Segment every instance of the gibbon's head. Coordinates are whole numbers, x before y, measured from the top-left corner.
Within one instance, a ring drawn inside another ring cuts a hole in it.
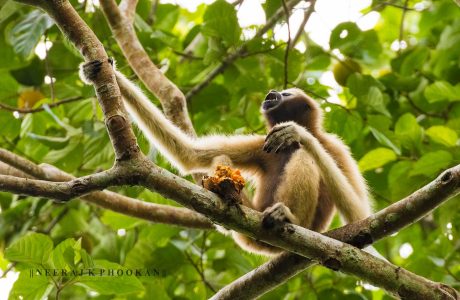
[[[280,91],[272,90],[267,94],[261,106],[261,110],[267,121],[269,129],[279,123],[290,121],[293,121],[303,126],[312,131],[314,131],[321,128],[322,118],[321,110],[317,102],[310,98],[302,90],[295,88]]]

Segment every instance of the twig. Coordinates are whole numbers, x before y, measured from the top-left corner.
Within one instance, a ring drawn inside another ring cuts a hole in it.
[[[148,23],[151,27],[154,24],[155,20],[155,16],[158,5],[159,0],[153,0],[151,6],[147,20],[147,25]]]
[[[295,36],[290,44],[290,48],[292,48],[296,45],[305,29],[305,27],[313,12],[314,12],[314,8],[316,3],[316,0],[310,0],[310,6],[306,9],[304,13],[304,17],[298,30]]]
[[[286,22],[288,33],[287,45],[285,50],[284,59],[284,84],[283,82],[284,89],[286,89],[288,85],[288,75],[289,77],[288,71],[289,51],[291,47],[291,34],[290,23],[289,19],[290,15],[289,10],[286,4],[285,0],[282,0],[282,4],[284,11],[286,19]]]
[[[403,41],[404,33],[404,22],[406,14],[408,10],[408,6],[407,8],[408,2],[410,0],[405,0],[403,7],[400,24],[399,33],[399,37],[398,54],[402,53],[401,52],[401,46]]]
[[[49,65],[49,58],[48,54],[49,54],[47,46],[47,43],[46,45],[48,38],[47,33],[45,33],[44,38],[45,58],[45,67],[47,75],[50,79],[50,97],[52,102],[54,103],[55,99],[55,92],[54,85],[53,74],[51,69]]]
[[[280,7],[270,18],[263,27],[258,30],[255,35],[252,39],[243,43],[235,52],[231,53],[224,57],[220,64],[211,71],[201,82],[197,84],[189,90],[185,96],[188,101],[206,87],[220,74],[236,60],[244,55],[247,51],[247,46],[252,40],[257,39],[263,36],[269,29],[273,27],[280,18],[285,12],[284,7]],[[301,0],[291,0],[286,3],[286,6],[290,9],[296,5]]]
[[[198,266],[193,260],[193,259],[187,251],[184,251],[184,253],[187,259],[200,276],[201,280],[205,286],[215,293],[218,291],[206,280],[203,269]]]
[[[139,0],[122,0],[119,5],[120,12],[124,15],[128,22],[132,23],[134,19],[136,8],[138,1]]]
[[[44,106],[43,105],[39,107],[35,108],[19,108],[0,103],[0,109],[7,110],[5,111],[18,112],[24,114],[39,112],[45,110]],[[77,101],[83,99],[83,97],[81,96],[78,96],[66,99],[65,99],[55,102],[46,105],[51,108],[59,106],[63,104],[65,104]]]

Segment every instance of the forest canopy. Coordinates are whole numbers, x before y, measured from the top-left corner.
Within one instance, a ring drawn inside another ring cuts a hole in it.
[[[137,84],[170,119],[189,134],[267,134],[260,106],[268,90],[296,87],[318,101],[324,112],[324,125],[328,132],[338,134],[349,147],[368,183],[376,213],[434,181],[442,172],[459,164],[460,104],[460,8],[455,1],[445,0],[337,1],[325,0],[207,1],[192,9],[178,4],[155,0],[123,0],[119,6],[114,0],[69,0],[70,4],[101,43],[108,56],[114,58],[120,71]],[[77,299],[205,299],[271,259],[242,251],[232,239],[216,231],[207,218],[181,207],[177,200],[139,185],[112,186],[94,199],[91,194],[58,204],[51,195],[7,190],[8,177],[64,182],[110,169],[120,157],[110,129],[106,127],[107,107],[101,108],[92,86],[84,84],[78,76],[79,66],[92,50],[78,45],[83,36],[66,36],[65,16],[52,16],[54,0],[0,0],[0,268],[3,272],[0,290],[10,291],[9,299]],[[455,196],[427,214],[410,216],[413,224],[388,236],[381,235],[374,246],[389,262],[415,274],[458,290],[460,286],[460,212],[456,187],[446,190],[436,184],[439,204],[447,198]],[[320,266],[312,266],[267,292],[260,299],[392,299],[390,295],[367,280]],[[133,124],[134,133],[141,151],[158,166],[180,175]],[[123,276],[74,276],[59,274],[37,276],[29,270],[72,270],[89,268],[121,271]],[[332,23],[320,11],[339,9],[358,7],[345,13]],[[243,19],[239,11],[252,4],[264,18]],[[332,228],[342,227],[339,215],[334,218]],[[125,210],[116,203],[128,203],[132,210]]]

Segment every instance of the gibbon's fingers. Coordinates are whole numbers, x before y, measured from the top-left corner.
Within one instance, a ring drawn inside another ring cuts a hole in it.
[[[278,151],[283,150],[294,144],[294,142],[300,143],[300,136],[296,130],[294,126],[287,126],[271,135],[269,139],[266,142],[266,148],[264,144],[263,150],[269,152],[275,148],[276,148],[275,152],[278,153]],[[285,147],[282,146],[285,145]]]
[[[282,134],[277,135],[273,135],[266,141],[262,150],[268,153],[269,153],[274,149],[272,148],[276,148],[281,144],[288,138],[289,138],[288,133],[284,132],[282,132]]]
[[[281,151],[287,150],[293,148],[294,145],[299,144],[297,143],[299,142],[292,138],[288,138],[275,150],[275,153],[279,153]]]
[[[286,139],[289,134],[289,132],[282,131],[278,131],[273,134],[267,139],[265,141],[263,149],[265,151],[268,153],[280,143],[281,143]]]
[[[270,138],[270,136],[279,131],[289,126],[291,126],[291,124],[280,124],[276,125],[272,128],[268,134],[265,139],[266,140]]]

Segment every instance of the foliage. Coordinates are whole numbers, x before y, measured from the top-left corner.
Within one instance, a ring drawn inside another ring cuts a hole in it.
[[[457,50],[460,46],[460,10],[452,0],[432,1],[409,0],[409,7],[425,6],[422,10],[408,10],[404,20],[402,49],[394,52],[390,47],[398,43],[403,1],[393,1],[395,7],[376,0],[364,13],[377,10],[381,18],[374,29],[363,31],[353,22],[341,23],[332,32],[328,49],[324,49],[305,36],[299,41],[307,45],[306,51],[290,50],[288,66],[289,83],[303,89],[319,100],[325,111],[325,124],[328,130],[341,136],[350,147],[368,181],[375,199],[375,209],[380,209],[406,196],[436,177],[441,170],[460,163],[458,140],[460,130],[460,62]],[[6,270],[6,262],[17,262],[16,269],[21,272],[10,295],[12,299],[24,292],[28,299],[53,298],[85,298],[89,290],[99,299],[117,298],[122,299],[203,299],[213,294],[208,285],[218,289],[262,263],[264,258],[242,252],[230,239],[214,232],[205,232],[149,223],[92,206],[82,201],[73,201],[64,207],[42,198],[16,196],[0,192],[0,237],[1,245],[0,266]],[[46,162],[78,176],[109,168],[114,158],[100,109],[96,104],[92,88],[83,85],[76,74],[81,57],[45,15],[38,11],[11,1],[0,1],[0,103],[13,106],[26,102],[36,107],[53,101],[79,96],[82,100],[36,113],[23,115],[0,109],[0,146],[39,163]],[[140,0],[135,21],[138,36],[154,62],[185,92],[203,79],[222,59],[245,41],[242,32],[249,30],[238,25],[235,8],[222,0],[198,7],[195,13],[171,4],[158,4],[153,24],[149,18],[150,0]],[[268,89],[283,89],[285,43],[274,39],[273,30],[248,44],[248,53],[234,63],[191,100],[189,111],[197,132],[264,133],[263,121],[258,112],[261,100]],[[418,274],[460,288],[460,210],[455,199],[448,202],[422,221],[377,244],[377,249],[389,260]],[[302,273],[284,285],[265,295],[262,299],[390,299],[380,290],[375,290],[354,278],[316,266]],[[90,10],[91,2],[70,1],[104,44],[108,53],[116,58],[120,69],[127,74],[131,73],[99,9]],[[92,277],[86,276],[30,276],[29,270],[58,268],[68,270],[90,267],[119,270],[156,269],[155,276]],[[337,94],[340,104],[326,101],[333,88],[320,84],[320,77],[337,65],[340,55],[359,64],[359,71],[349,75]],[[146,201],[175,205],[171,201],[136,187],[118,188],[118,192]],[[35,46],[45,41],[53,43],[44,61],[34,53]],[[268,17],[281,5],[281,1],[267,0],[264,6]],[[40,92],[46,98],[30,100],[23,99],[31,89]],[[150,151],[151,158],[162,167],[171,168],[155,151]],[[410,257],[401,256],[400,249],[408,242],[415,251]],[[180,55],[197,36],[201,36],[189,56]],[[150,150],[145,138],[138,134],[139,143],[146,154]],[[46,230],[53,221],[58,221],[46,235],[32,232]],[[45,75],[56,79],[52,87],[44,82]]]

